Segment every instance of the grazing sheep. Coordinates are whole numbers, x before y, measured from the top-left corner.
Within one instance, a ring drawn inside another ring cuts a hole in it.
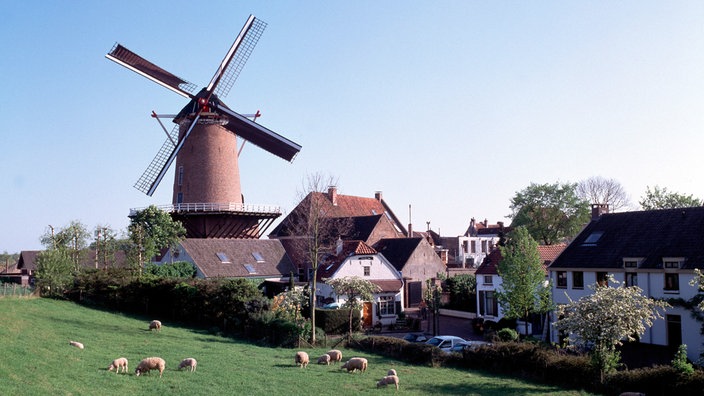
[[[387,375],[377,382],[377,388],[381,387],[382,386],[386,386],[390,384],[394,384],[396,389],[398,390],[399,388],[399,380],[398,376],[394,375]]]
[[[329,354],[324,354],[318,358],[317,362],[318,364],[322,364],[329,365],[331,360],[331,358]]]
[[[192,358],[184,358],[180,363],[178,367],[178,371],[185,367],[186,368],[190,371],[192,372],[196,371],[197,362],[196,359]]]
[[[84,345],[82,343],[75,341],[69,341],[69,345],[76,347],[80,349],[84,349]]]
[[[161,377],[165,368],[165,363],[164,359],[157,357],[149,357],[151,358],[146,358],[141,361],[137,367],[135,371],[135,375],[138,376],[143,373],[147,373],[153,370],[159,370]]]
[[[389,369],[387,373],[387,376],[397,376],[397,373],[395,369]]]
[[[307,367],[307,366],[309,362],[309,357],[307,353],[302,351],[300,351],[296,353],[295,358],[295,364],[299,366],[299,363],[301,368]]]
[[[365,372],[367,368],[368,364],[367,359],[358,357],[350,358],[346,363],[341,366],[341,369],[347,369],[348,372],[356,370],[360,370],[361,372]]]
[[[330,356],[332,362],[334,363],[341,362],[342,358],[342,352],[338,350],[331,350],[326,353]]]
[[[116,368],[116,374],[120,372],[120,368],[124,369],[123,370],[123,373],[126,373],[128,369],[128,360],[125,358],[118,358],[114,360],[111,363],[106,370],[111,371]]]
[[[155,329],[156,331],[160,331],[160,330],[162,326],[161,322],[158,320],[152,320],[149,325],[149,329],[150,331]]]

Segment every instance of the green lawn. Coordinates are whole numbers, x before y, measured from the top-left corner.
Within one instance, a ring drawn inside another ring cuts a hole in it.
[[[339,366],[321,366],[314,364],[317,357],[328,349],[303,349],[311,355],[312,365],[303,370],[293,365],[295,349],[261,347],[236,340],[211,335],[202,331],[179,327],[160,318],[137,319],[119,314],[90,309],[69,302],[32,298],[0,298],[0,339],[3,351],[0,361],[0,395],[163,395],[167,394],[196,395],[353,395],[369,393],[395,393],[394,388],[376,390],[375,383],[390,368],[396,368],[400,378],[400,392],[411,395],[443,394],[466,395],[582,395],[588,393],[572,391],[474,372],[443,368],[418,367],[382,357],[343,349],[343,360],[353,356],[364,356],[370,361],[367,373],[349,373],[339,370]],[[166,369],[161,379],[157,372],[138,377],[133,374],[140,359],[158,355],[166,360]],[[130,369],[126,375],[106,371],[107,366],[117,357],[127,357]],[[180,360],[191,356],[199,360],[196,373],[176,370]],[[148,319],[161,319],[164,325],[160,333],[148,332]],[[81,341],[85,346],[84,351],[68,345],[69,340]]]

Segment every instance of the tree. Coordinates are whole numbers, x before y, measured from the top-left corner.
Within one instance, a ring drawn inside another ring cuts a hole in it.
[[[689,281],[691,286],[696,286],[700,292],[704,291],[704,273],[699,269],[695,268],[694,273],[695,277]],[[704,299],[697,304],[697,308],[701,311],[704,311]],[[698,294],[698,296],[700,295],[702,294]]]
[[[74,219],[69,225],[57,231],[50,224],[49,229],[41,238],[41,241],[44,246],[50,249],[58,249],[67,252],[76,271],[80,269],[83,254],[88,246],[89,233],[85,225]]]
[[[622,340],[633,341],[644,334],[646,327],[651,327],[654,320],[663,318],[660,311],[671,306],[667,303],[643,296],[643,290],[636,286],[625,287],[618,286],[619,282],[610,277],[607,283],[615,286],[593,284],[588,287],[594,291],[589,295],[585,296],[576,301],[570,300],[568,304],[558,306],[556,312],[560,318],[554,325],[559,330],[569,334],[569,342],[577,346],[590,350],[592,362],[600,372],[602,383],[605,374],[614,371],[620,362],[620,355],[615,347],[622,344]]]
[[[531,314],[544,314],[553,308],[545,303],[550,301],[550,288],[546,287],[546,275],[542,265],[538,251],[538,244],[530,235],[525,227],[520,226],[512,230],[505,246],[500,246],[501,258],[498,264],[497,271],[502,280],[501,289],[496,291],[497,300],[501,306],[505,316],[509,318],[523,319],[525,323],[525,334],[528,335],[528,322]]]
[[[132,243],[132,258],[140,270],[140,275],[145,262],[152,259],[161,249],[174,247],[186,235],[186,230],[180,222],[173,220],[169,214],[153,205],[136,212],[130,219],[130,223],[128,227],[129,238]]]
[[[693,195],[685,195],[668,191],[667,188],[661,188],[655,185],[652,190],[648,186],[644,195],[639,202],[643,210],[665,209],[669,209],[691,207],[703,206],[704,202],[700,199],[693,197]]]
[[[473,301],[475,301],[476,289],[476,276],[469,274],[459,274],[445,280],[445,284],[450,296],[450,305],[455,309],[470,311]]]
[[[374,293],[380,292],[380,288],[376,285],[365,279],[354,276],[352,277],[344,277],[324,280],[333,290],[338,297],[345,296],[346,300],[342,307],[349,309],[349,337],[351,338],[353,329],[352,328],[353,311],[360,311],[363,307],[361,302],[368,301],[372,301]]]
[[[509,217],[513,218],[511,227],[525,226],[532,237],[543,244],[548,245],[559,243],[576,235],[583,226],[589,219],[589,206],[587,202],[579,198],[576,193],[576,184],[537,184],[531,183],[528,187],[518,193],[512,198],[510,208],[513,212]]]
[[[102,265],[103,268],[107,268],[109,264],[115,262],[115,254],[119,247],[119,243],[116,232],[108,226],[99,225],[95,227],[94,232],[95,239],[91,246],[95,251],[95,268],[97,269]]]
[[[337,180],[330,176],[325,176],[319,173],[315,173],[307,176],[302,185],[302,189],[299,193],[300,202],[294,211],[287,217],[282,225],[283,233],[289,235],[288,242],[294,256],[305,257],[306,264],[310,266],[310,315],[312,329],[311,336],[311,344],[315,345],[316,341],[315,337],[316,319],[315,312],[318,268],[325,256],[333,252],[338,238],[348,233],[351,228],[351,218],[337,218],[332,216],[333,206],[322,193],[326,188],[336,185]]]
[[[64,291],[72,284],[74,274],[73,273],[74,266],[69,253],[66,249],[57,249],[51,248],[42,252],[37,256],[36,271],[36,279],[37,285],[42,292],[49,296],[59,297],[63,295]]]
[[[620,183],[614,179],[607,179],[600,176],[596,176],[581,181],[577,184],[576,191],[579,198],[592,204],[605,204],[609,206],[610,211],[617,211],[621,209],[630,207],[630,198]]]

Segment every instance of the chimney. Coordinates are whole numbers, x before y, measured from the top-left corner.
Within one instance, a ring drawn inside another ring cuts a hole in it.
[[[497,224],[500,229],[503,229],[504,227],[504,222],[502,221],[497,221]]]
[[[412,219],[411,204],[409,204],[409,220],[408,229],[408,233],[407,237],[409,238],[413,238]]]
[[[591,207],[591,214],[592,212],[591,220],[597,220],[601,215],[610,213],[609,212],[609,205],[607,204],[592,204]]]
[[[486,228],[488,225],[488,220],[485,218],[484,222],[483,220],[483,224]]]
[[[328,189],[328,197],[331,202],[334,206],[337,206],[337,193],[336,186],[329,186]]]
[[[375,199],[378,201],[382,201],[382,192],[380,191],[376,191],[375,194]]]

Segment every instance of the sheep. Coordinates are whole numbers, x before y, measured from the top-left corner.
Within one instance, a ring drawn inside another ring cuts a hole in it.
[[[80,349],[84,349],[84,345],[82,343],[75,341],[69,341],[69,345],[76,347]]]
[[[387,375],[377,382],[377,388],[381,387],[382,386],[386,386],[390,384],[394,384],[396,389],[398,390],[399,388],[399,380],[398,376],[394,375]]]
[[[331,350],[326,353],[330,356],[332,362],[334,363],[341,362],[342,358],[342,352],[338,350]]]
[[[149,329],[150,331],[155,329],[157,332],[160,331],[160,330],[162,326],[161,322],[158,320],[152,320],[149,325]]]
[[[367,359],[358,357],[350,358],[346,363],[341,366],[341,369],[347,369],[348,372],[356,370],[360,370],[361,372],[365,372],[367,368],[368,364]]]
[[[147,373],[153,370],[159,370],[161,378],[165,367],[165,363],[164,359],[157,357],[149,357],[151,358],[146,358],[141,361],[137,367],[135,371],[135,375],[138,376],[143,373]]]
[[[127,359],[123,357],[124,358],[118,358],[112,361],[112,363],[108,366],[107,371],[111,371],[116,368],[116,374],[120,372],[120,368],[122,368],[125,374],[128,370],[128,361]]]
[[[395,369],[389,369],[387,373],[387,376],[397,376],[397,373]]]
[[[318,358],[317,362],[318,364],[322,364],[329,365],[331,360],[331,358],[329,354],[324,354]]]
[[[307,353],[302,351],[300,351],[296,353],[295,358],[295,364],[298,365],[300,364],[300,367],[303,368],[307,367],[307,366],[309,362],[309,357]]]
[[[196,371],[197,362],[196,359],[192,358],[184,358],[180,363],[178,367],[178,371],[185,367],[186,368],[190,371],[192,372]]]

